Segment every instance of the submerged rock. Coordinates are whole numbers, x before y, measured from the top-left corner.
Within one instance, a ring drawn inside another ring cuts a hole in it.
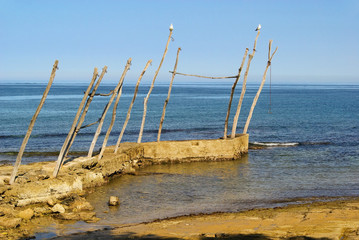
[[[95,219],[95,214],[96,216],[95,212],[81,212],[80,214],[79,212],[80,219],[84,221],[96,221],[97,219],[96,217]]]
[[[95,208],[87,201],[85,201],[87,200],[83,198],[79,198],[77,199],[72,203],[70,207],[72,208],[74,212],[87,211],[91,211]]]
[[[52,213],[51,209],[47,207],[36,207],[35,209],[34,207],[35,216],[39,216],[46,215]]]
[[[1,217],[0,220],[0,227],[2,227],[6,229],[12,228],[16,228],[16,227],[20,226],[20,224],[22,220],[21,218],[11,218]]]
[[[110,206],[116,206],[120,204],[119,198],[115,196],[110,196],[108,204]]]
[[[1,205],[0,206],[0,216],[4,216],[5,215],[10,216],[14,216],[15,211],[13,206],[5,204]]]
[[[30,220],[34,215],[34,211],[30,208],[27,209],[19,212],[18,216],[23,219],[26,220]]]
[[[57,216],[61,219],[66,220],[81,220],[81,219],[78,213],[74,213],[72,212],[70,213],[62,213],[58,215],[60,216]]]

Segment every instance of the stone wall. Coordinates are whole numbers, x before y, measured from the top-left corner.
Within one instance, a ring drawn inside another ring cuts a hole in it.
[[[143,154],[141,157],[144,159],[150,159],[156,162],[179,161],[177,162],[192,161],[223,160],[239,159],[242,153],[246,153],[248,150],[248,134],[244,134],[232,139],[224,139],[202,140],[171,141],[154,142],[142,143],[141,146],[143,149]]]

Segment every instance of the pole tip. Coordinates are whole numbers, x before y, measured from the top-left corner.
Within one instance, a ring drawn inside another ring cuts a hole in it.
[[[173,24],[171,24],[169,28],[170,31],[174,30],[173,29]]]

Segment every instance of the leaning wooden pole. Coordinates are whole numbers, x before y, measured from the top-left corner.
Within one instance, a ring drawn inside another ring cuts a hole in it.
[[[167,104],[168,104],[172,88],[174,78],[176,74],[177,67],[179,54],[181,50],[181,48],[178,48],[175,64],[174,69],[173,71],[171,80],[168,91],[168,94],[163,107],[163,110],[161,118],[158,132],[157,141],[158,143],[160,140],[161,133],[162,129],[162,126],[164,121]]]
[[[120,88],[122,88],[124,79],[130,67],[132,59],[130,58],[129,58],[126,65],[120,80],[119,81],[113,92],[109,101],[105,108],[101,117],[99,123],[98,127],[96,131],[92,142],[88,153],[88,157],[92,157],[93,152],[98,138],[101,132],[102,128],[107,112],[109,109],[113,101],[118,94],[120,94]]]
[[[258,31],[255,40],[252,54],[249,54],[247,65],[243,81],[241,94],[240,97],[237,107],[237,109],[234,118],[232,128],[231,138],[233,138],[235,137],[238,120],[242,104],[243,100],[246,90],[246,84],[248,76],[248,74],[251,62],[254,56],[256,49],[257,40],[260,33],[259,29]]]
[[[270,54],[271,50],[272,40],[270,40],[269,43],[269,51],[268,56],[270,56],[268,59],[267,65],[265,70],[264,73],[261,84],[253,101],[248,117],[244,128],[243,133],[246,134],[252,117],[253,112],[259,97],[265,82],[268,69],[270,67],[272,59],[278,48],[278,46],[275,50],[271,56]]]
[[[26,147],[28,141],[32,132],[34,125],[43,105],[44,105],[46,99],[51,87],[55,77],[56,71],[58,67],[58,60],[55,60],[50,77],[48,84],[45,90],[38,106],[31,120],[29,125],[28,130],[24,138],[18,154],[17,157],[12,174],[11,175],[9,183],[12,184],[14,183],[18,170],[19,167],[21,163],[22,157]]]
[[[230,99],[228,105],[227,113],[225,121],[224,136],[223,138],[226,139],[227,137],[228,126],[228,122],[230,114],[231,106],[235,89],[239,79],[240,79],[240,75],[248,53],[249,48],[246,48],[242,61],[241,65],[238,71],[238,74],[232,86],[231,91]]]
[[[115,147],[114,153],[117,153],[121,141],[128,123],[133,105],[137,96],[137,94],[140,82],[145,73],[147,69],[150,65],[152,61],[153,60],[149,60],[145,66],[136,84],[133,97],[128,110],[125,121],[124,123],[120,134]],[[107,146],[105,145],[104,144],[101,150],[101,151]],[[100,157],[99,158],[100,160]]]
[[[83,108],[85,104],[85,102],[97,78],[98,74],[98,70],[95,66],[93,76],[89,85],[83,97],[76,114],[69,132],[64,142],[59,154],[56,164],[53,174],[53,177],[57,177],[59,171],[62,165],[62,160],[63,162],[64,155],[74,131]]]
[[[104,76],[107,71],[107,66],[104,66],[100,75],[88,98],[83,111],[80,119],[75,129],[71,138],[70,142],[67,147],[64,155],[63,158],[65,158],[70,150],[71,147],[78,133],[79,132],[84,121],[90,105],[102,80]],[[63,159],[62,162],[63,164]]]
[[[143,116],[141,124],[141,126],[137,143],[141,143],[142,139],[143,131],[145,123],[146,114],[147,110],[147,103],[154,86],[154,84],[158,74],[163,62],[168,50],[169,43],[171,39],[173,28],[172,23],[169,29],[170,32],[168,38],[166,45],[166,47],[162,57],[161,61],[157,70],[156,71],[153,79],[149,90],[147,95],[144,100],[144,107]]]
[[[118,93],[113,107],[113,111],[112,115],[111,122],[105,136],[100,152],[98,156],[98,160],[100,160],[102,157],[106,147],[108,139],[112,130],[116,118],[116,114],[119,101],[122,94],[123,87],[120,87],[119,93]]]

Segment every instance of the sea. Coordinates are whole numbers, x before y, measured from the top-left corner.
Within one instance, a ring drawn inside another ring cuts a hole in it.
[[[194,214],[220,212],[238,212],[255,208],[274,207],[292,204],[345,198],[359,196],[359,85],[282,85],[275,84],[265,86],[258,100],[248,131],[251,150],[240,159],[229,161],[154,165],[138,170],[137,176],[127,175],[116,178],[108,184],[100,187],[85,197],[95,207],[97,215],[101,220],[96,223],[79,222],[75,224],[57,223],[37,235],[38,239],[69,233],[119,224],[144,222],[171,217]],[[225,118],[232,85],[228,83],[200,82],[202,83],[174,83],[168,106],[160,140],[215,139],[223,136]],[[54,83],[36,122],[22,161],[23,164],[39,161],[55,161],[68,132],[87,86],[83,84],[58,84]],[[0,84],[0,164],[13,164],[31,119],[39,103],[46,84],[6,84]],[[149,100],[142,142],[156,141],[157,133],[163,106],[168,90],[168,84],[156,84]],[[143,112],[143,101],[150,86],[143,83],[140,87],[123,139],[126,142],[137,141]],[[117,117],[108,144],[114,145],[121,131],[134,91],[134,85],[125,84],[117,111]],[[97,127],[96,125],[81,130],[71,149],[71,154],[77,156],[86,155]],[[259,86],[248,84],[237,128],[237,134],[242,132],[249,110]],[[88,124],[97,121],[110,97],[96,96],[91,105],[84,124]],[[111,119],[112,106],[108,113],[95,149],[99,150]],[[229,123],[230,132],[242,85],[239,83],[235,93]],[[109,195],[120,196],[121,205],[117,208],[108,208],[107,203]],[[114,88],[114,84],[105,84],[99,87],[99,93],[108,93]]]

